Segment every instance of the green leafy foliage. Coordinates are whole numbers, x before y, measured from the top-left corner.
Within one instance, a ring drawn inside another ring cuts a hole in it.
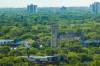
[[[85,12],[87,13],[78,12],[80,13],[63,13],[65,14],[59,13],[40,13],[34,14],[20,13],[22,14],[16,13],[0,13],[0,39],[19,39],[23,41],[23,40],[27,40],[30,42],[30,46],[31,46],[29,50],[30,55],[44,56],[47,55],[61,55],[65,57],[66,61],[64,62],[60,62],[56,65],[53,65],[51,64],[47,66],[99,66],[100,64],[100,47],[93,47],[93,44],[90,44],[89,47],[83,47],[78,38],[75,39],[77,40],[73,40],[72,36],[69,40],[69,36],[68,38],[63,40],[59,40],[58,45],[60,45],[60,48],[52,48],[50,47],[51,35],[51,24],[57,23],[59,26],[59,33],[64,34],[70,32],[82,32],[84,33],[84,37],[89,40],[100,39],[100,18],[99,20],[100,14],[96,15],[89,13]],[[0,66],[29,66],[29,65],[32,66],[34,65],[33,64],[28,62],[28,60],[23,58],[20,58],[20,56],[25,56],[27,55],[26,50],[22,45],[15,49],[11,49],[11,47],[7,46],[0,46]],[[40,45],[43,45],[43,47],[40,47]],[[37,63],[35,66],[39,66]]]

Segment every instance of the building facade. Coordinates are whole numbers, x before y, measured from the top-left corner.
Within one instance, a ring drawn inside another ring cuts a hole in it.
[[[36,13],[37,11],[37,5],[36,5],[31,4],[27,6],[27,12],[30,13]]]
[[[15,47],[20,45],[22,43],[18,40],[14,40],[4,39],[6,40],[3,39],[1,40],[0,41],[0,46],[10,46]]]
[[[90,7],[92,11],[93,12],[97,14],[100,13],[100,3],[98,2],[94,2],[94,3],[90,5]]]
[[[10,45],[14,44],[14,40],[0,40],[0,45]]]

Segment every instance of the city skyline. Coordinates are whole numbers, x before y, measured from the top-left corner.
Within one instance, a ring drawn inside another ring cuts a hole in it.
[[[83,6],[84,7],[88,6],[94,2],[100,2],[100,0],[48,0],[50,1],[46,0],[10,0],[8,1],[4,0],[0,0],[0,8],[11,7],[15,8],[18,7],[26,7],[26,5],[30,4],[34,4],[39,6],[40,7],[62,7],[60,6],[72,7]]]

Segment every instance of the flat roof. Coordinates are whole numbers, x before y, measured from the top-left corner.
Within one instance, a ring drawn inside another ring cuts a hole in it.
[[[43,58],[47,58],[56,57],[54,56],[30,56],[29,58],[40,59]],[[28,58],[27,56],[22,56],[20,57]]]
[[[1,41],[15,41],[13,40],[0,40]]]

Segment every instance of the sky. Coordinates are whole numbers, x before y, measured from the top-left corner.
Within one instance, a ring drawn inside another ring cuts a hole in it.
[[[21,7],[25,7],[29,4],[31,3],[36,4],[40,7],[59,7],[64,6],[71,7],[75,6],[73,7],[78,6],[89,6],[91,3],[96,2],[100,2],[100,0],[0,0],[0,8],[2,8],[7,7],[5,8],[10,7],[14,7],[12,8]]]

